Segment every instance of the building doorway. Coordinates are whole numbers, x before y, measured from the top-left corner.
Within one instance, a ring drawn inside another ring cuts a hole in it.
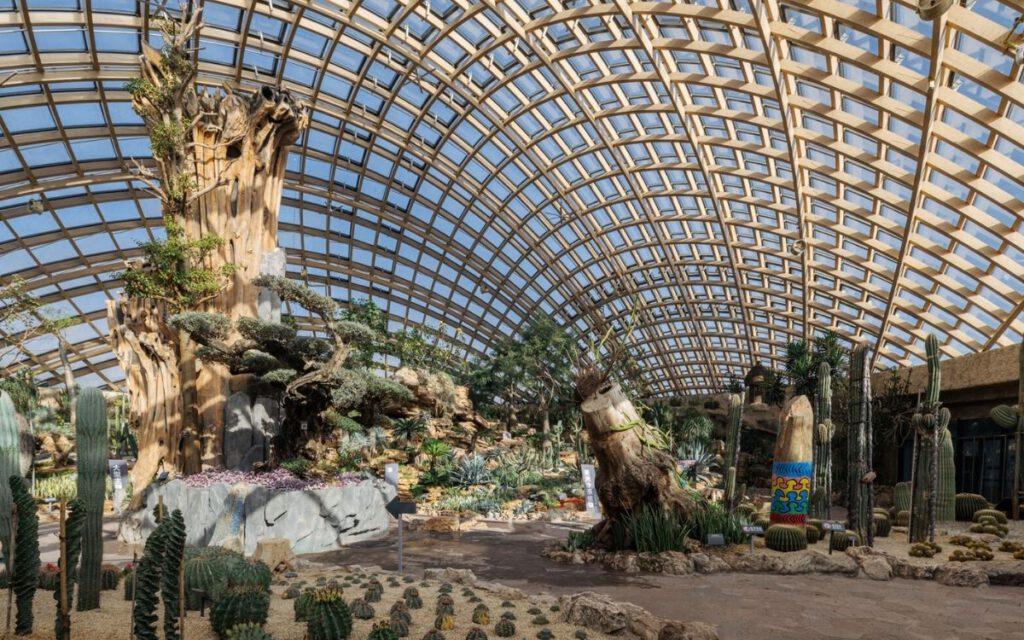
[[[1014,448],[1012,434],[1000,428],[989,418],[957,420],[953,426],[957,492],[980,494],[997,506],[1008,503],[1012,492],[1012,475]]]

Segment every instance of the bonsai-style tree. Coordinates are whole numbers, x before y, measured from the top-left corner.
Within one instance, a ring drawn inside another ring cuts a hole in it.
[[[345,319],[347,315],[333,300],[302,285],[278,276],[261,276],[254,282],[276,294],[282,301],[304,308],[317,320],[317,327],[326,337],[301,334],[292,323],[267,321],[252,317],[243,317],[234,322],[226,315],[212,312],[184,312],[170,317],[170,325],[184,332],[198,345],[197,356],[204,362],[220,363],[234,375],[250,374],[263,392],[280,396],[285,413],[282,433],[274,444],[275,453],[289,457],[294,454],[302,429],[323,433],[338,428],[347,429],[351,420],[347,415],[356,409],[363,418],[392,403],[412,401],[412,393],[399,383],[381,377],[349,356],[371,348],[378,336],[365,324]]]
[[[139,458],[131,473],[136,497],[140,495],[160,466],[187,473],[205,466],[220,466],[223,446],[224,405],[230,392],[228,366],[211,360],[197,362],[188,336],[167,324],[168,316],[185,310],[218,313],[229,318],[229,338],[240,339],[236,324],[244,317],[256,317],[259,299],[255,279],[263,270],[265,257],[276,255],[278,213],[288,148],[308,125],[308,110],[287,92],[267,85],[250,94],[239,93],[227,85],[215,90],[196,90],[196,51],[202,9],[175,17],[161,10],[152,23],[163,36],[160,50],[142,42],[141,75],[127,85],[134,109],[144,121],[149,132],[153,159],[148,165],[135,161],[136,176],[161,203],[167,238],[143,246],[143,261],[130,264],[123,275],[125,298],[108,303],[108,319],[113,347],[124,369],[132,419],[138,435]]]

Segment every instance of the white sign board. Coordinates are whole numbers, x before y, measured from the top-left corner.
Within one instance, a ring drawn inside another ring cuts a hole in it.
[[[399,464],[395,462],[385,463],[384,476],[385,482],[393,486],[397,489],[399,481]]]
[[[581,467],[581,475],[584,492],[586,511],[596,518],[601,518],[601,513],[600,506],[596,490],[596,470],[593,464],[583,464]]]
[[[126,477],[128,473],[127,462],[124,460],[108,460],[108,471],[111,477],[113,493],[112,500],[114,508],[116,514],[120,514],[122,510],[122,506],[126,498]]]
[[[841,532],[846,530],[845,524],[841,522],[831,521],[824,521],[821,528],[825,531],[837,531]]]

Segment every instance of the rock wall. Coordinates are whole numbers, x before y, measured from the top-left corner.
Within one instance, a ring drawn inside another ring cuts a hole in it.
[[[275,491],[259,485],[218,483],[207,487],[192,487],[178,479],[162,485],[152,485],[146,489],[144,507],[126,517],[121,526],[120,538],[129,544],[142,542],[156,526],[153,513],[160,497],[168,510],[180,509],[185,518],[187,531],[187,544],[198,546],[216,545],[237,549],[249,555],[255,552],[258,541],[268,538],[283,538],[289,540],[295,554],[316,553],[338,549],[347,544],[378,537],[386,533],[391,518],[384,507],[396,494],[395,488],[379,480],[371,480],[343,486],[293,491]]]

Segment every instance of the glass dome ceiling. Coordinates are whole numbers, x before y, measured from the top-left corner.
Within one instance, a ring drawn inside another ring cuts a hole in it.
[[[829,328],[877,347],[877,367],[920,362],[925,334],[938,333],[947,357],[1019,342],[1024,302],[1024,88],[1012,45],[1022,1],[968,0],[934,21],[921,21],[909,3],[817,0],[670,3],[515,0],[452,1],[207,0],[199,50],[200,82],[215,86],[281,83],[314,107],[311,129],[291,150],[281,215],[280,244],[287,248],[291,274],[326,288],[339,300],[373,297],[399,326],[425,324],[461,332],[471,351],[480,351],[539,311],[583,329],[624,325],[634,299],[642,301],[632,349],[656,393],[715,391],[757,361],[778,361],[789,341]],[[117,384],[123,376],[106,342],[105,301],[120,292],[115,275],[143,241],[162,235],[159,206],[131,176],[132,158],[149,158],[147,133],[130,106],[124,83],[136,75],[141,37],[160,44],[151,23],[158,5],[125,0],[0,0],[0,278],[23,277],[57,311],[82,321],[67,331],[82,384]],[[20,358],[46,372],[59,364],[53,341],[35,340]]]

